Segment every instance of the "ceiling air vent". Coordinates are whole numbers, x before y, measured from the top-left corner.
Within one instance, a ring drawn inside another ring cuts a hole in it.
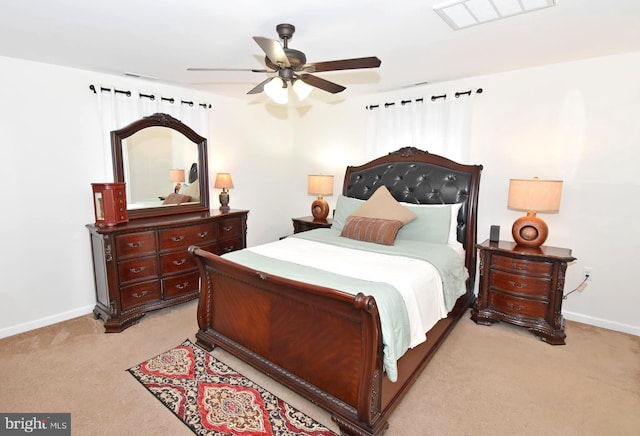
[[[452,29],[457,30],[480,24],[505,18],[550,7],[555,5],[555,0],[449,0],[438,4],[433,7],[434,10]]]

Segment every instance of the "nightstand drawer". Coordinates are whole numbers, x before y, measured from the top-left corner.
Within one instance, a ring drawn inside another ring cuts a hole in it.
[[[490,292],[490,298],[489,305],[503,312],[519,315],[530,318],[544,318],[547,311],[547,304],[543,302],[529,300],[511,296],[498,292]]]
[[[518,274],[543,274],[550,275],[552,272],[552,264],[548,262],[530,261],[506,256],[494,255],[492,258],[492,266],[498,267],[513,271]]]
[[[528,277],[528,276],[512,274],[502,271],[491,270],[490,283],[490,287],[496,287],[502,290],[509,292],[534,295],[545,297],[549,295],[550,282],[544,278]]]

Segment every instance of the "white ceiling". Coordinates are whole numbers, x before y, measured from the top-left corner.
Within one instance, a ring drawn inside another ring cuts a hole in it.
[[[556,6],[454,32],[431,8],[443,0],[318,0],[314,1],[250,0],[221,1],[217,0],[0,0],[0,55],[120,75],[127,72],[154,77],[163,82],[249,100],[264,99],[263,94],[248,97],[245,93],[268,76],[264,73],[240,72],[188,72],[186,67],[264,68],[264,54],[252,38],[257,35],[277,40],[275,25],[289,22],[297,27],[289,47],[305,52],[309,63],[377,55],[383,61],[379,69],[316,73],[321,77],[347,87],[346,91],[334,96],[320,90],[313,90],[310,99],[333,101],[355,95],[383,92],[424,82],[432,83],[540,65],[640,50],[640,0],[556,0]]]

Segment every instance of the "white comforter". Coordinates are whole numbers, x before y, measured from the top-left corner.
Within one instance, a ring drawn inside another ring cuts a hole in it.
[[[388,283],[399,291],[403,298],[408,312],[410,331],[410,347],[414,347],[425,341],[427,332],[442,318],[447,316],[443,293],[441,277],[436,268],[426,261],[406,257],[368,252],[296,238],[288,238],[247,249],[259,255],[299,264],[342,275],[368,281]],[[303,257],[298,253],[304,253]]]

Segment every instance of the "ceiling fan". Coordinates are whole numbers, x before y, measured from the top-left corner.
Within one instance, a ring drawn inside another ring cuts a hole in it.
[[[289,82],[301,101],[311,92],[312,86],[334,94],[347,89],[342,86],[309,73],[343,70],[369,68],[378,68],[381,64],[381,60],[376,57],[368,57],[311,63],[307,63],[306,57],[303,52],[288,47],[288,42],[292,37],[296,28],[290,24],[280,24],[275,27],[278,34],[283,43],[263,37],[254,36],[253,38],[265,53],[265,64],[271,70],[263,69],[198,68],[188,68],[189,71],[248,71],[264,73],[277,73],[276,77],[269,77],[250,90],[247,94],[256,94],[263,91],[278,103],[287,103],[287,90]]]

